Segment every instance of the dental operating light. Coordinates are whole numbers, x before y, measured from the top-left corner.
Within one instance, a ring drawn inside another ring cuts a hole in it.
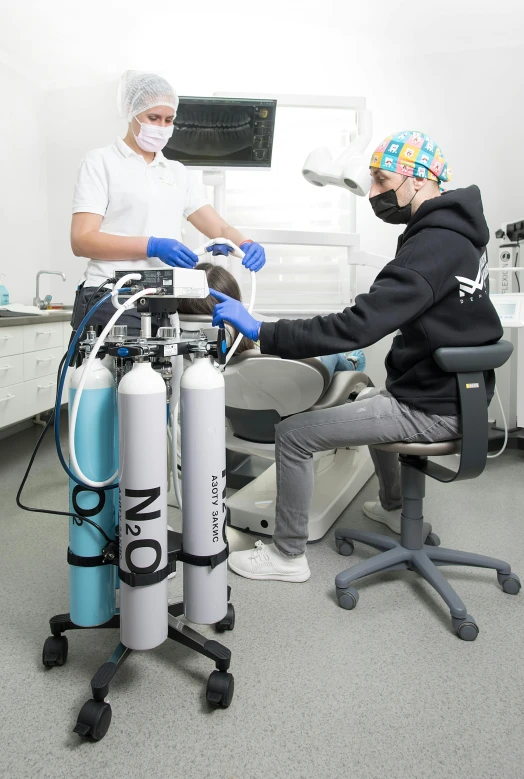
[[[320,147],[312,151],[308,156],[303,166],[302,173],[306,180],[316,186],[335,185],[346,189],[358,196],[363,197],[368,193],[371,186],[371,177],[369,171],[369,158],[363,153],[371,140],[371,112],[362,109],[357,112],[358,135],[335,160],[327,147]]]

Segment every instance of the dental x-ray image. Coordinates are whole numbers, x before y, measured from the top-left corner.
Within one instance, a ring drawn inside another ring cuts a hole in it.
[[[211,166],[266,167],[271,166],[271,158],[276,108],[276,101],[268,100],[263,101],[238,99],[181,97],[174,123],[174,133],[163,152],[168,158],[177,160],[187,165]]]

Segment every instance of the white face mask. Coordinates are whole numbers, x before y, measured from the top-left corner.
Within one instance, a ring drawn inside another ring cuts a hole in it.
[[[141,149],[147,152],[157,152],[162,150],[166,145],[173,133],[174,129],[173,125],[162,127],[150,124],[142,123],[135,116],[134,118],[140,126],[140,131],[138,135],[133,134],[137,143]]]

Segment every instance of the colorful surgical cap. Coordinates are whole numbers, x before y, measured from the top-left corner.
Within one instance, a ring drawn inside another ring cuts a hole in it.
[[[402,175],[429,179],[440,183],[450,181],[452,173],[444,157],[440,148],[429,136],[417,131],[401,131],[387,137],[377,148],[371,158],[370,167],[392,171]]]

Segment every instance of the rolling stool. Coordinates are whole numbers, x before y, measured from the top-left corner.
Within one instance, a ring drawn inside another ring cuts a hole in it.
[[[491,345],[475,347],[440,348],[432,356],[442,371],[456,373],[459,393],[461,424],[461,439],[427,444],[401,442],[373,445],[378,450],[398,453],[401,466],[401,484],[402,504],[400,541],[384,535],[340,528],[334,533],[338,552],[347,557],[354,551],[353,541],[359,541],[377,549],[382,553],[351,567],[337,575],[335,580],[338,603],[342,608],[351,610],[358,604],[358,593],[351,583],[372,573],[390,570],[410,570],[416,572],[432,585],[450,609],[453,628],[462,640],[475,641],[479,631],[478,626],[453,588],[437,568],[443,565],[463,565],[494,569],[504,592],[516,595],[522,587],[519,578],[504,561],[482,555],[440,547],[440,539],[423,520],[423,503],[426,475],[444,483],[465,479],[473,479],[480,475],[485,467],[488,449],[488,406],[483,372],[500,367],[509,359],[513,349],[512,343],[503,340]],[[452,455],[460,453],[459,467],[456,472],[429,460],[428,456]]]

